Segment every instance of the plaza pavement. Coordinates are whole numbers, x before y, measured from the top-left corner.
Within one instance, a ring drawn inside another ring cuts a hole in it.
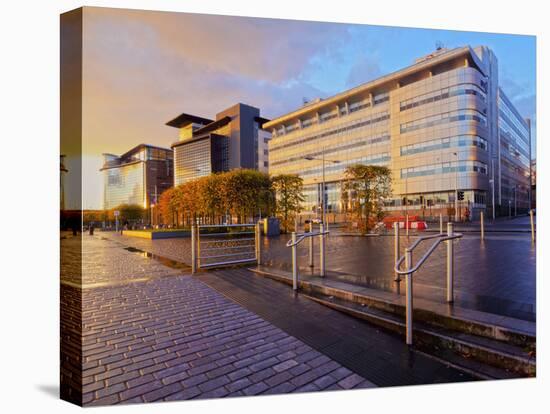
[[[477,234],[465,233],[463,238],[455,244],[455,304],[461,307],[531,321],[536,321],[536,245],[531,242],[529,233],[489,233],[482,242]],[[328,278],[333,278],[362,286],[389,291],[395,291],[393,268],[393,236],[370,237],[350,236],[340,236],[333,233],[326,241]],[[445,270],[446,250],[443,243],[436,250],[419,271],[415,273],[415,296],[443,303],[445,296]],[[142,239],[105,232],[100,234],[119,243],[187,264],[191,264],[190,238],[156,240]],[[290,272],[290,250],[285,246],[289,235],[262,239],[262,261],[264,265]],[[298,250],[298,263],[302,274],[318,272],[318,267],[312,270],[307,267],[308,254],[306,243],[302,243]],[[499,228],[527,228],[529,219],[524,217],[499,223]],[[400,240],[402,253],[414,240],[415,234],[408,238],[402,234]],[[415,257],[419,258],[431,243],[425,241],[415,252]],[[314,249],[315,265],[319,264],[318,244],[316,240]]]
[[[297,392],[368,388],[374,384],[249,310],[183,271],[166,267],[145,255],[129,252],[118,243],[95,236],[82,235],[82,242],[69,236],[62,240],[61,317],[61,397],[83,405],[97,405]],[[80,257],[84,260],[82,269],[72,261]]]

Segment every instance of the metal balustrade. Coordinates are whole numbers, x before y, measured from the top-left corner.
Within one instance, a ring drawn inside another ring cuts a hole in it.
[[[325,267],[325,235],[329,234],[329,231],[324,229],[324,224],[321,222],[319,232],[312,231],[314,225],[310,224],[310,232],[301,233],[291,232],[291,240],[287,241],[286,247],[292,247],[292,263],[293,285],[293,290],[297,292],[298,286],[298,275],[297,252],[297,247],[304,239],[309,238],[310,241],[309,246],[309,266],[313,268],[313,237],[317,236],[319,237],[320,255],[320,276],[324,277],[326,272]]]
[[[405,254],[396,261],[394,270],[396,275],[396,281],[400,281],[400,276],[405,274],[406,280],[406,343],[412,346],[413,302],[413,273],[417,271],[435,250],[441,242],[446,242],[447,246],[447,263],[446,267],[447,275],[447,302],[452,303],[454,299],[454,254],[453,241],[462,237],[462,233],[453,233],[453,223],[447,223],[447,234],[437,234],[420,237],[409,247],[405,249]],[[436,240],[415,265],[413,265],[413,250],[424,241],[434,239]],[[401,271],[400,266],[405,261],[405,269]],[[398,230],[396,233],[396,240],[398,237]],[[398,241],[396,247],[398,250]]]
[[[255,262],[261,265],[260,222],[253,224],[206,225],[193,225],[191,231],[191,249],[192,273],[196,273],[199,269],[221,267],[231,265]]]

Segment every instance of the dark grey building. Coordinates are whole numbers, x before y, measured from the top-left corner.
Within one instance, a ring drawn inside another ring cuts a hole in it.
[[[268,121],[260,116],[260,109],[239,103],[217,114],[215,120],[200,117],[184,113],[165,124],[179,129],[179,140],[172,145],[174,152],[174,185],[178,185],[191,180],[217,172],[222,172],[240,168],[256,169],[267,172],[267,144],[270,134],[262,129],[262,124]]]

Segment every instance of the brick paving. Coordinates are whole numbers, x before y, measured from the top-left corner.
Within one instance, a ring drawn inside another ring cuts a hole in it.
[[[297,392],[374,387],[370,382],[209,287],[201,281],[164,266],[155,261],[127,251],[110,241],[84,235],[82,244],[83,266],[80,276],[78,266],[72,265],[68,255],[63,266],[61,292],[61,356],[62,396],[83,405],[95,405]],[[80,243],[69,238],[61,241],[63,248],[78,250]]]

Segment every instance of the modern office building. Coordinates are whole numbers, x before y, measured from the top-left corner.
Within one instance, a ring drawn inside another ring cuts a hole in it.
[[[101,169],[104,176],[104,209],[108,210],[123,204],[138,205],[148,210],[152,205],[156,203],[162,192],[173,186],[173,150],[145,144],[140,144],[122,155],[104,154],[104,163]]]
[[[191,180],[217,172],[222,172],[240,168],[256,169],[267,172],[267,144],[270,134],[262,129],[262,124],[268,121],[260,116],[260,109],[240,103],[217,114],[215,120],[184,113],[170,121],[166,125],[179,129],[179,140],[172,145],[174,153],[174,185],[178,185]]]
[[[388,166],[392,173],[392,199],[385,200],[385,208],[394,214],[410,213],[423,215],[454,214],[454,199],[459,194],[459,211],[462,216],[467,209],[475,217],[484,209],[490,217],[494,200],[496,214],[508,214],[510,206],[520,211],[529,208],[530,132],[529,124],[514,107],[499,86],[497,57],[485,46],[473,48],[466,46],[449,50],[440,48],[430,55],[417,59],[411,66],[325,99],[318,99],[264,124],[264,128],[271,131],[272,138],[269,144],[269,170],[270,174],[289,173],[299,174],[304,180],[305,210],[311,212],[320,205],[322,162],[318,160],[324,152],[326,181],[325,201],[328,212],[343,212],[342,191],[345,168],[356,163]]]

